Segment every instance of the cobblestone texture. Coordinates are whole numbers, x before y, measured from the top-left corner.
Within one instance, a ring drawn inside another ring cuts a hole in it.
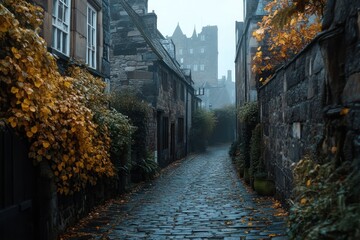
[[[114,203],[79,230],[84,236],[70,239],[183,239],[271,239],[278,240],[287,239],[285,219],[282,209],[274,208],[274,201],[269,198],[261,198],[247,188],[239,181],[227,154],[228,146],[209,148],[207,153],[188,157],[177,166],[169,169],[156,180],[131,196],[127,203]]]

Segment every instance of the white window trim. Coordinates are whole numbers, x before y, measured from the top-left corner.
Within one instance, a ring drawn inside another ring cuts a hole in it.
[[[87,7],[87,35],[86,60],[86,64],[91,68],[96,69],[97,63],[97,36],[97,12],[88,2]],[[93,16],[93,21],[91,24],[89,17],[89,10]],[[89,41],[89,37],[93,37],[90,40],[91,41],[92,39],[92,44],[89,45]],[[89,55],[90,52],[93,53],[93,57],[91,57],[91,54]],[[91,30],[92,34],[88,32]]]
[[[52,28],[53,33],[52,40],[52,48],[61,53],[67,55],[65,56],[69,56],[70,50],[70,27],[71,5],[71,0],[54,0],[53,5],[54,8],[52,14],[52,22],[53,30]],[[58,14],[59,12],[59,6],[60,4],[65,7],[65,11],[63,11],[63,16],[60,18]],[[66,42],[66,46],[64,46],[64,34],[66,34],[65,38]],[[60,34],[60,42],[58,42],[58,34]]]

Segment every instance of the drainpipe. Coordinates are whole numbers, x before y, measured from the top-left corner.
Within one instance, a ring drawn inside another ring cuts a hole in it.
[[[188,153],[188,146],[189,142],[188,135],[188,117],[189,113],[188,104],[188,95],[189,93],[187,88],[186,92],[185,101],[186,105],[185,120],[186,137],[185,140],[186,138],[185,151],[185,155],[189,154]]]

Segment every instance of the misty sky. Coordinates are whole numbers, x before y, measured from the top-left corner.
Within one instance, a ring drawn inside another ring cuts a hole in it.
[[[222,75],[227,75],[227,70],[232,70],[232,77],[235,82],[234,75],[235,41],[235,21],[242,21],[243,19],[242,0],[148,0],[148,8],[150,13],[154,10],[158,18],[158,28],[164,36],[171,36],[173,33],[178,23],[179,23],[183,33],[187,35],[187,37],[191,37],[195,26],[197,33],[201,32],[203,26],[214,25],[218,25],[218,33],[219,65],[218,74],[220,79]]]

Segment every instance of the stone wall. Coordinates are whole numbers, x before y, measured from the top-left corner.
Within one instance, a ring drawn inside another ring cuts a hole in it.
[[[292,175],[291,164],[298,161],[307,153],[316,160],[336,158],[342,160],[355,161],[360,162],[360,62],[360,40],[359,36],[360,26],[359,2],[350,0],[342,1],[330,0],[326,9],[323,26],[324,30],[317,38],[289,63],[277,71],[274,77],[264,86],[260,88],[259,93],[260,116],[263,127],[264,145],[264,157],[270,176],[275,180],[278,195],[282,198],[287,198],[291,195],[292,183]]]
[[[324,92],[324,64],[322,60],[320,46],[316,43],[309,47],[291,63],[278,71],[273,79],[259,91],[260,116],[263,127],[263,133],[265,145],[264,154],[268,168],[272,177],[276,180],[277,188],[279,194],[288,197],[290,192],[292,179],[291,164],[300,160],[304,154],[311,154],[316,153],[317,148],[322,138],[324,124],[322,114],[322,100]]]

